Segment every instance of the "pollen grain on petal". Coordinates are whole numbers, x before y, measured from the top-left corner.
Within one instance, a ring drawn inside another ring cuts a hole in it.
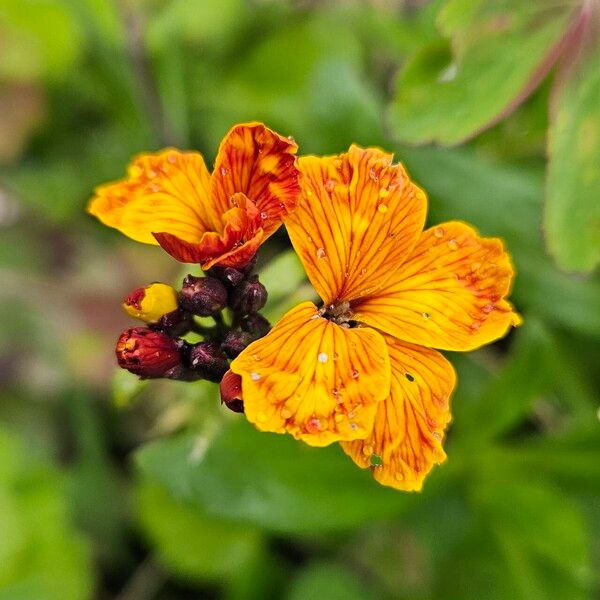
[[[335,441],[359,439],[368,436],[372,429],[378,403],[388,394],[390,382],[389,359],[384,337],[369,328],[345,329],[319,316],[317,309],[312,303],[306,302],[287,313],[268,335],[253,343],[232,362],[231,370],[241,376],[246,416],[260,430],[291,434],[311,445],[324,446]]]

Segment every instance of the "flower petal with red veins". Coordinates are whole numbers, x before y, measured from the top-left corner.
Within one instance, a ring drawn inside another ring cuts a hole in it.
[[[189,263],[200,263],[205,270],[217,265],[241,268],[247,265],[253,258],[264,239],[264,233],[258,225],[257,210],[253,203],[242,194],[235,194],[233,198],[234,208],[229,209],[223,216],[222,234],[211,231],[204,233],[199,243],[189,243],[167,232],[154,233],[154,235],[161,247],[179,261]]]
[[[367,439],[342,443],[343,450],[362,468],[371,467],[375,479],[382,484],[401,490],[416,491],[421,489],[425,478],[435,464],[443,462],[446,457],[442,444],[445,428],[451,419],[449,399],[455,385],[456,377],[451,365],[438,351],[404,343],[387,337],[392,373],[390,394],[378,407],[372,434]]]
[[[222,212],[228,211],[233,194],[243,193],[257,206],[261,220],[260,225],[265,233],[265,239],[275,232],[285,217],[295,208],[299,195],[298,171],[295,164],[295,155],[298,147],[295,142],[274,132],[261,123],[250,123],[234,126],[223,140],[220,146],[211,178],[211,190],[216,208]]]
[[[514,271],[510,258],[500,239],[480,237],[474,229],[462,222],[448,222],[425,231],[410,256],[403,265],[394,271],[393,276],[377,294],[353,304],[354,318],[404,341],[444,350],[465,351],[474,349],[504,336],[511,326],[519,325],[521,320],[505,297],[509,294]]]
[[[269,334],[248,346],[231,364],[231,370],[242,377],[242,389],[246,416],[259,430],[290,434],[312,446],[325,446],[335,441],[365,438],[371,433],[378,403],[389,394],[390,368],[386,344],[383,336],[369,328],[346,329],[321,317],[313,303],[305,302],[288,312]]]
[[[392,165],[392,156],[377,149],[363,149],[353,145],[347,153],[336,156],[319,157],[311,156],[301,157],[298,162],[301,173],[302,195],[296,210],[286,221],[286,228],[311,282],[325,303],[359,298],[374,293],[406,258],[417,241],[424,225],[427,203],[425,194],[410,180],[402,165]]]
[[[142,155],[136,158],[129,167],[127,177],[123,180],[99,187],[87,210],[106,225],[115,228],[136,241],[156,245],[155,232],[167,232],[187,242],[194,243],[200,240],[205,231],[211,231],[220,226],[221,218],[210,200],[210,177],[201,154],[191,152],[181,152],[170,148],[159,153]]]

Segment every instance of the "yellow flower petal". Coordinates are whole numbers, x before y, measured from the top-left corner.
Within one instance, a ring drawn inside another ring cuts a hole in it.
[[[342,447],[361,468],[371,467],[375,479],[384,485],[403,490],[420,490],[425,478],[435,464],[443,462],[446,457],[442,444],[445,428],[450,420],[449,398],[455,384],[455,373],[449,362],[438,351],[404,343],[387,337],[392,373],[390,394],[378,407],[373,432],[367,439],[342,443]]]
[[[210,177],[201,154],[191,152],[185,152],[169,149],[159,153],[142,155],[135,159],[128,170],[128,177],[121,181],[99,187],[87,210],[106,225],[115,228],[136,241],[151,244],[158,244],[152,233],[167,232],[187,242],[199,242],[204,231],[219,231],[221,226],[221,217],[210,201]]]
[[[164,315],[174,311],[178,308],[178,295],[175,289],[166,284],[160,283],[154,283],[143,288],[138,288],[125,299],[123,306],[126,312],[133,317],[141,320],[147,323],[157,323]]]
[[[379,333],[367,328],[346,329],[319,316],[317,309],[311,302],[301,304],[286,314],[267,336],[253,343],[232,362],[231,370],[242,377],[242,390],[246,417],[260,430],[281,433],[287,432],[313,446],[324,446],[335,441],[359,439],[368,436],[372,430],[377,404],[389,394],[390,368],[385,340]]]
[[[460,222],[449,222],[425,231],[410,256],[402,266],[395,270],[392,278],[373,296],[353,304],[354,318],[405,341],[439,349],[460,351],[471,350],[504,336],[510,327],[520,324],[520,318],[505,298],[509,292],[514,271],[509,256],[498,238],[480,238],[474,229]]]
[[[319,157],[309,156],[300,158],[298,164],[301,174],[302,195],[296,211],[285,221],[291,240],[304,265],[310,280],[322,299],[327,303],[343,300],[351,300],[367,295],[383,285],[395,268],[403,262],[416,243],[423,227],[427,203],[425,193],[412,183],[402,165],[392,165],[392,156],[376,149],[363,149],[353,145],[347,153],[337,156]]]

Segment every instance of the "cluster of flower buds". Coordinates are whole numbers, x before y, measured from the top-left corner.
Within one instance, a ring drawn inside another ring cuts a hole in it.
[[[169,285],[156,283],[135,290],[125,299],[123,306],[127,313],[145,323],[146,327],[133,327],[124,331],[117,342],[116,353],[119,366],[143,378],[166,378],[189,381],[204,379],[221,384],[222,402],[235,412],[244,412],[239,377],[229,370],[229,362],[254,341],[268,333],[271,324],[259,312],[267,302],[267,291],[250,267],[244,270],[214,267],[203,277],[186,275],[179,292]],[[191,332],[202,335],[202,341],[193,343],[184,338]],[[211,317],[214,324],[207,327],[199,318]]]

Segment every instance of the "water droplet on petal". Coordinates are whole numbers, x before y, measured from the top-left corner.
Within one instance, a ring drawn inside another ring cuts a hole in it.
[[[261,377],[259,373],[255,372],[251,372],[250,376],[253,381],[259,381]]]
[[[351,429],[355,431],[356,430],[358,429],[358,425],[356,423],[352,422],[349,425]]]
[[[320,363],[326,363],[328,360],[328,354],[323,352],[322,352],[318,354],[317,359]]]
[[[379,204],[377,211],[383,214],[384,214],[387,212],[388,208],[386,204]]]
[[[332,192],[333,192],[336,186],[336,181],[331,179],[329,179],[325,182],[324,186],[327,191],[331,193]]]
[[[293,413],[289,409],[285,408],[284,407],[281,411],[281,417],[287,420],[287,419],[291,418]]]
[[[222,167],[221,166],[220,171],[221,176],[225,177],[228,173],[228,169],[224,167]]]
[[[167,156],[167,161],[171,164],[175,164],[177,161],[177,157],[175,153],[173,152],[169,152]]]
[[[263,210],[260,214],[260,216],[262,220],[266,220],[268,217],[268,213],[264,211]]]
[[[430,318],[430,314],[426,312],[423,312],[422,315],[423,319],[427,320],[428,319]]]
[[[385,198],[390,194],[389,189],[383,188],[382,188],[379,193],[379,195],[381,198]]]
[[[434,230],[433,235],[438,239],[443,237],[445,233],[444,229],[441,227],[436,227]]]
[[[374,169],[370,169],[369,171],[369,175],[370,179],[374,181],[374,182],[378,182],[379,178],[378,175]]]
[[[351,375],[354,380],[355,378],[355,380],[359,378],[360,374],[357,370],[356,371],[355,369],[351,371]]]
[[[396,473],[395,475],[395,479],[399,481],[403,481],[404,479],[404,475],[401,473]]]
[[[435,439],[441,442],[442,440],[442,436],[439,432],[435,431],[432,434]]]
[[[260,356],[256,353],[252,355],[252,357],[255,361],[259,361],[260,360]]]
[[[453,251],[458,249],[459,246],[458,245],[457,241],[453,239],[451,239],[447,244],[450,249],[451,250]]]
[[[338,360],[339,358],[339,357],[338,353],[333,352],[335,353],[332,354],[332,358],[334,362]]]
[[[321,259],[325,257],[326,257],[326,250],[322,247],[321,247],[316,250],[316,252],[317,258]]]
[[[364,455],[370,457],[373,453],[373,446],[367,444],[363,446],[362,451]]]

